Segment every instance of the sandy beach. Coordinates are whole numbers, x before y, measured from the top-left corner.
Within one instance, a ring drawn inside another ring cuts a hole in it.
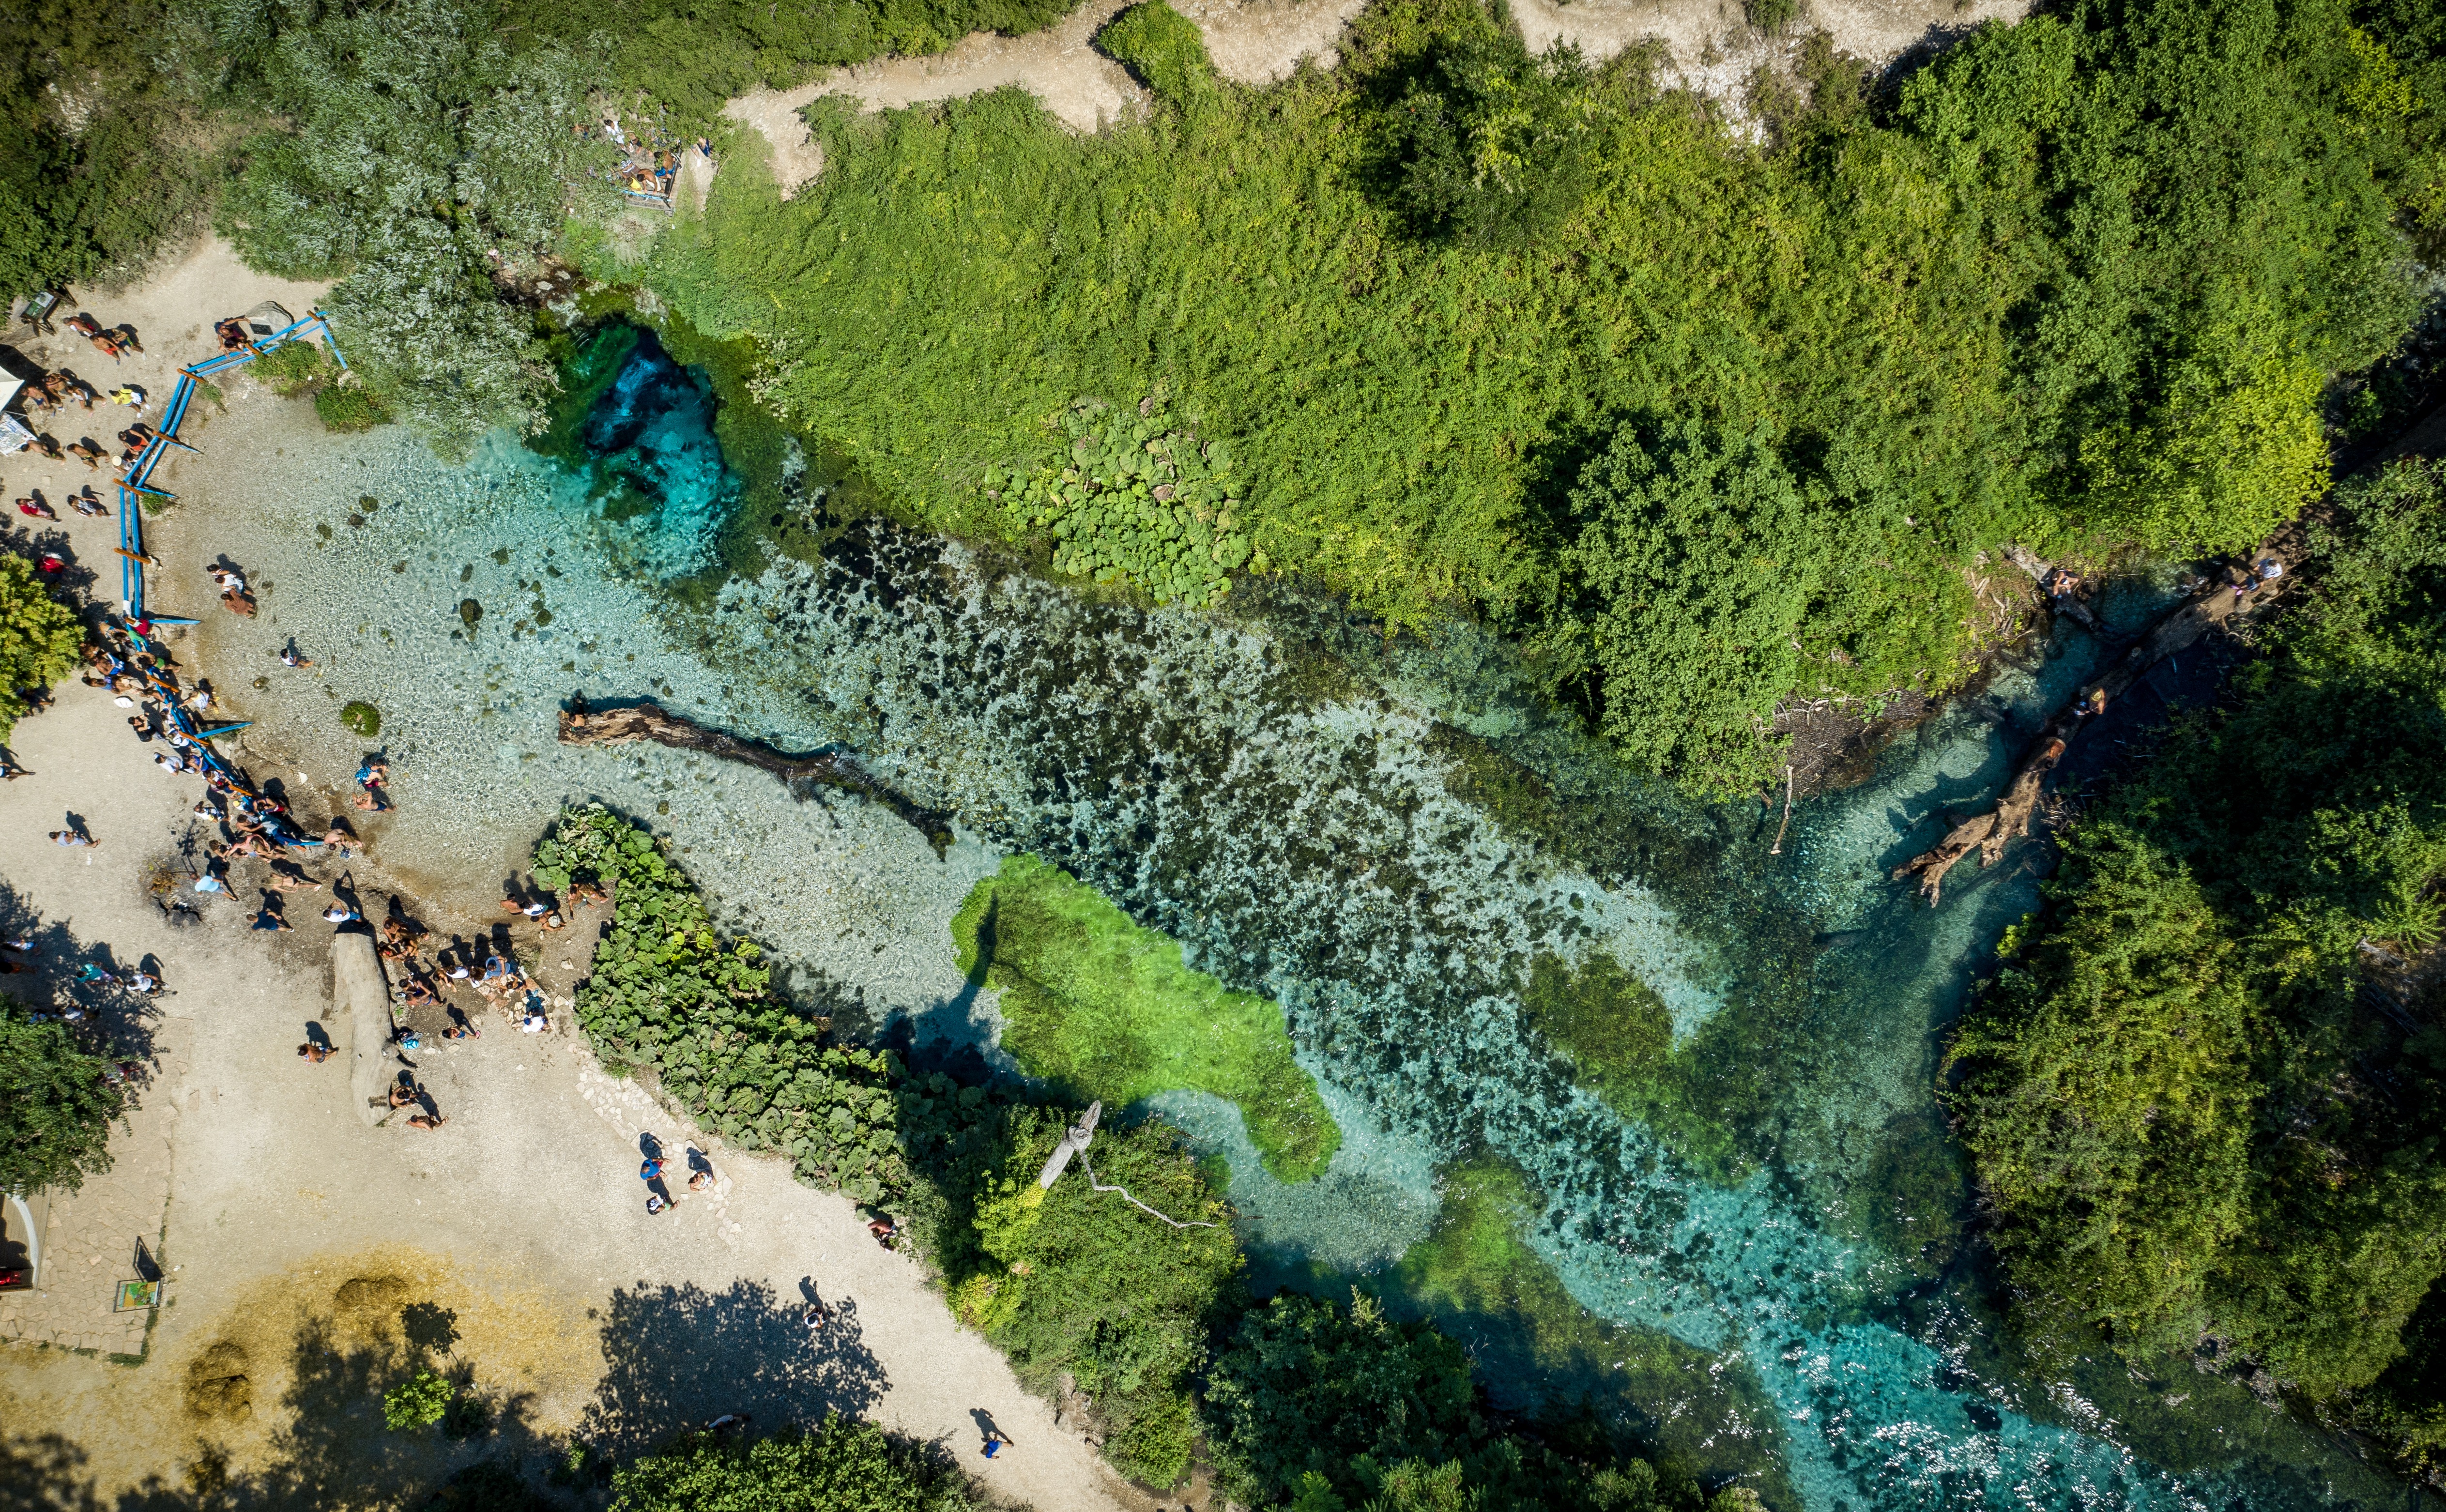
[[[114,1170],[48,1203],[42,1288],[0,1298],[0,1416],[17,1435],[58,1435],[66,1482],[99,1490],[254,1482],[290,1504],[386,1506],[421,1499],[447,1470],[492,1454],[563,1455],[574,1439],[624,1454],[724,1411],[751,1412],[760,1428],[844,1409],[943,1444],[1000,1499],[1047,1509],[1151,1506],[950,1314],[915,1262],[877,1245],[848,1200],[797,1184],[783,1162],[734,1154],[598,1068],[568,1014],[602,911],[542,941],[536,976],[554,1031],[535,1036],[461,989],[482,1038],[406,1055],[447,1122],[431,1133],[360,1118],[343,1060],[310,1065],[296,1048],[317,1030],[348,1043],[333,1014],[328,890],[290,894],[287,933],[252,928],[266,863],[241,861],[229,898],[201,899],[202,921],[176,928],[147,882],[188,879],[201,859],[200,783],[161,773],[108,693],[69,681],[52,709],[19,724],[9,746],[30,776],[0,786],[0,903],[10,934],[37,936],[45,965],[10,985],[37,1001],[69,991],[140,1050],[141,1091],[113,1140]],[[106,324],[134,321],[147,349],[114,375],[36,343],[27,355],[167,392],[177,364],[204,354],[211,320],[271,296],[301,312],[317,291],[249,275],[222,247],[209,243],[144,287],[90,308]],[[494,1430],[463,1441],[382,1432],[377,1395],[412,1356],[447,1361],[495,1410]],[[475,856],[449,897],[429,898],[385,864],[381,828],[348,879],[369,916],[391,898],[445,935],[493,926],[470,908],[495,887],[499,855]],[[239,381],[197,438],[214,455],[275,471],[283,462],[259,441],[306,412]],[[181,500],[152,535],[165,562],[181,563],[243,500],[199,466],[173,484]],[[673,1161],[701,1150],[719,1179],[660,1218],[647,1214],[637,1165],[649,1138]],[[241,756],[259,777],[298,773],[290,796],[310,825],[342,805],[340,773],[316,779],[254,730]],[[71,518],[37,536],[116,587],[114,520]],[[168,642],[188,675],[230,653],[216,637],[262,636],[263,627],[214,611]],[[155,970],[171,991],[150,1002],[66,981],[80,960]],[[137,1276],[139,1240],[168,1283],[157,1314],[112,1313],[116,1284]],[[85,470],[17,458],[5,481],[61,501]],[[66,850],[45,840],[69,813],[100,844]],[[832,1324],[813,1335],[802,1321],[811,1295],[834,1309]],[[989,1427],[1013,1445],[988,1465],[979,1450]],[[500,836],[503,855],[524,849],[532,833]],[[328,885],[345,870],[327,861],[308,868]],[[267,707],[287,693],[244,690]]]

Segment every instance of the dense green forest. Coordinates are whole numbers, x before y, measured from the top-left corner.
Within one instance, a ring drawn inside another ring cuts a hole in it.
[[[1960,684],[2008,623],[1974,602],[1971,577],[2008,539],[2055,554],[2243,549],[2324,487],[2328,445],[2397,424],[2433,381],[2390,356],[2431,292],[2446,236],[2446,36],[2419,0],[2070,0],[2018,27],[1986,26],[1917,69],[1881,80],[1816,36],[1754,82],[1740,112],[1659,85],[1646,57],[1536,56],[1476,0],[1381,0],[1358,20],[1337,68],[1251,90],[1214,76],[1193,27],[1157,1],[1121,16],[1099,41],[1154,90],[1150,116],[1089,137],[1067,132],[1019,90],[868,117],[835,100],[814,109],[828,171],[784,204],[753,168],[762,140],[718,121],[724,95],[984,27],[1025,30],[1058,13],[1042,0],[536,5],[532,0],[113,0],[75,11],[50,1],[0,26],[15,76],[0,269],[16,286],[125,268],[201,210],[225,160],[217,223],[259,267],[341,280],[329,306],[381,404],[453,450],[495,424],[535,429],[553,388],[557,318],[497,295],[495,272],[556,248],[618,282],[642,280],[713,337],[753,336],[764,356],[755,388],[778,419],[844,451],[914,520],[1032,551],[1048,569],[1206,604],[1246,572],[1304,574],[1403,628],[1477,614],[1518,636],[1546,684],[1638,765],[1709,790],[1739,789],[1773,766],[1773,715],[1792,697],[1842,696],[1860,709]],[[623,215],[604,173],[619,151],[590,129],[608,109],[657,142],[715,136],[726,163],[707,210],[660,234]],[[1160,426],[1084,421],[1154,401]]]
[[[2042,1338],[2104,1337],[2138,1362],[2173,1351],[2249,1365],[2338,1420],[2380,1434],[2422,1466],[2446,1456],[2446,1382],[2437,1343],[2446,1332],[2446,1034],[2438,947],[2446,941],[2446,468],[2410,462],[2343,489],[2338,518],[2314,524],[2311,598],[2286,614],[2218,709],[2173,727],[2154,757],[2071,828],[2044,912],[2005,942],[2005,966],[1955,1033],[1947,1095],[1972,1152],[2018,1316]]]

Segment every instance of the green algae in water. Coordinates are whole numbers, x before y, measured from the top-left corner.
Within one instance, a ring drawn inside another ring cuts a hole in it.
[[[1576,968],[1550,953],[1533,957],[1521,997],[1529,1026],[1546,1039],[1570,1065],[1575,1082],[1595,1091],[1613,1109],[1652,1128],[1682,1157],[1709,1179],[1728,1185],[1745,1178],[1751,1167],[1733,1130],[1707,1109],[1712,1100],[1688,1053],[1676,1053],[1669,1012],[1658,994],[1609,954],[1594,951]]]
[[[1342,1139],[1309,1075],[1294,1063],[1281,1008],[1264,996],[1232,991],[1184,964],[1178,941],[1138,926],[1095,891],[1032,856],[1016,855],[973,889],[950,925],[960,966],[974,983],[999,990],[1005,1028],[1002,1044],[1026,1070],[1077,1101],[1100,1100],[1118,1108],[1167,1090],[1205,1091],[1238,1106],[1267,1169],[1285,1181],[1309,1179],[1326,1169]]]
[[[1484,1151],[1444,1172],[1444,1204],[1431,1236],[1409,1249],[1393,1269],[1359,1282],[1396,1316],[1424,1317],[1469,1347],[1477,1370],[1499,1405],[1517,1410],[1586,1403],[1619,1438],[1678,1465],[1703,1465],[1712,1478],[1735,1474],[1779,1507],[1797,1501],[1781,1469],[1773,1407],[1751,1373],[1664,1333],[1609,1323],[1584,1310],[1521,1236],[1543,1205],[1517,1165]],[[1330,1283],[1302,1287],[1329,1293]]]
[[[339,714],[340,724],[348,730],[366,739],[377,737],[382,727],[382,720],[379,710],[371,704],[361,701],[351,701],[344,706]]]

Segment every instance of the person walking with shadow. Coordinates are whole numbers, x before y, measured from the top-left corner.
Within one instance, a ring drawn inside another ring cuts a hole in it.
[[[647,1212],[650,1215],[658,1215],[672,1208],[675,1202],[663,1181],[665,1165],[659,1142],[650,1134],[642,1134],[640,1138],[640,1148],[644,1157],[638,1172],[639,1178],[648,1187]]]
[[[988,1461],[996,1459],[1008,1451],[1011,1446],[1010,1442],[1001,1430],[989,1412],[983,1408],[973,1408],[970,1414],[982,1436],[982,1454]]]

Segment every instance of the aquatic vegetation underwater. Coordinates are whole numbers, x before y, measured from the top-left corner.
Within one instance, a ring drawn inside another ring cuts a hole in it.
[[[1118,1109],[1168,1090],[1200,1091],[1236,1106],[1270,1171],[1284,1181],[1302,1181],[1324,1171],[1341,1139],[1308,1075],[1295,1064],[1279,1008],[1256,993],[1235,992],[1182,964],[1179,944],[1134,924],[1112,904],[1054,867],[1022,854],[1007,858],[995,877],[978,884],[951,924],[959,963],[972,981],[998,991],[1004,1049],[1075,1104],[1100,1100]]]
[[[1087,599],[955,544],[868,519],[821,533],[759,526],[761,566],[684,594],[657,571],[712,550],[689,510],[610,519],[572,467],[497,442],[462,469],[376,436],[329,439],[262,493],[245,547],[266,582],[262,637],[299,634],[329,696],[379,703],[402,810],[380,842],[396,861],[441,876],[544,827],[565,799],[597,798],[656,828],[724,934],[759,942],[778,978],[824,998],[848,1033],[890,1020],[1016,1070],[993,1002],[954,958],[953,917],[1014,853],[1056,866],[1179,948],[1181,968],[1271,1003],[1342,1143],[1311,1181],[1277,1181],[1230,1106],[1206,1092],[1160,1092],[1147,1104],[1224,1161],[1254,1280],[1398,1294],[1538,1365],[1496,1383],[1520,1399],[1587,1388],[1614,1427],[1813,1509],[2002,1505],[2336,1505],[2382,1494],[2380,1479],[2216,1377],[2146,1389],[2116,1364],[2021,1359],[1956,1251],[1958,1166],[1930,1106],[1934,1034],[2036,886],[2016,860],[1967,879],[1937,915],[1910,909],[1882,872],[2000,780],[2016,728],[2087,664],[2079,635],[1896,744],[1873,782],[1800,810],[1778,856],[1772,812],[1698,804],[1636,777],[1546,709],[1499,640],[1462,625],[1398,638],[1256,576],[1204,613]],[[553,744],[555,707],[577,690],[600,701],[637,696],[795,750],[837,742],[915,803],[956,815],[961,838],[942,855],[887,809],[665,749],[580,750]],[[324,703],[303,685],[246,705],[257,738],[318,763],[355,760]],[[331,528],[363,493],[384,501],[363,527]],[[243,688],[261,660],[215,661],[216,679]],[[472,629],[456,607],[471,595],[493,606]],[[1470,1198],[1502,1169],[1503,1201]]]

